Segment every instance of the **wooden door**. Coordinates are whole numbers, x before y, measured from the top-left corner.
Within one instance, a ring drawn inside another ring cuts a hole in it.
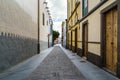
[[[75,30],[75,52],[77,52],[77,27]]]
[[[85,24],[83,27],[83,56],[86,57],[87,57],[88,47],[88,24]]]
[[[106,16],[106,66],[105,64],[106,68],[107,68],[113,72],[116,72],[117,56],[117,9],[114,9],[110,10],[108,13],[107,11],[105,18]]]

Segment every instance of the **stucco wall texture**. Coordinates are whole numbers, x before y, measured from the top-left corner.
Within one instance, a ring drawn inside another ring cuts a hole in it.
[[[27,13],[24,10],[24,9],[19,6],[18,3],[15,2],[15,0],[0,0],[0,72],[2,72],[7,69],[17,64],[22,61],[23,61],[28,58],[36,54],[37,54],[37,24],[33,21],[31,16]]]
[[[41,51],[46,49],[47,47],[48,49],[48,34],[50,34],[50,17],[49,19],[50,15],[48,13],[48,9],[45,7],[49,7],[47,5],[47,3],[43,3],[46,1],[44,0],[40,0],[40,23],[39,21],[40,25],[40,34],[41,32],[40,37],[40,49]],[[52,42],[52,36],[49,36],[49,41],[51,45]],[[43,13],[44,15],[44,26],[43,23]],[[48,21],[48,25],[47,23]]]

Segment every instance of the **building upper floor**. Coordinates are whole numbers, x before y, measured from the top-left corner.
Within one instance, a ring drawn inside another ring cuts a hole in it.
[[[51,17],[49,8],[47,4],[49,3],[45,1],[47,0],[40,0],[40,20],[42,24],[40,25],[43,26],[49,26],[52,24],[51,20],[52,22],[52,18]]]
[[[103,3],[107,1],[112,1],[110,0],[67,0],[67,24],[68,28],[73,26],[76,25],[77,22],[80,22],[78,21],[84,18],[90,14],[88,13],[90,13],[96,9],[96,7],[98,7],[103,4]]]
[[[40,19],[39,22],[40,20],[40,24],[41,30],[40,28],[41,32],[41,33],[48,34],[52,34],[53,24],[52,18],[50,12],[48,5],[48,2],[45,0],[41,0],[39,1],[40,3],[40,7],[39,5],[40,9],[39,12],[40,10],[39,14],[40,12],[40,17],[39,15]]]
[[[67,19],[69,19],[73,13],[78,9],[75,9],[79,7],[80,11],[80,13],[78,14],[80,14],[79,18],[84,17],[86,14],[87,16],[87,12],[88,13],[94,8],[101,3],[105,1],[108,1],[106,0],[67,0]]]

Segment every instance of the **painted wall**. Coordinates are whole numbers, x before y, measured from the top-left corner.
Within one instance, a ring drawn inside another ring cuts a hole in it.
[[[80,31],[80,35],[82,36],[82,25],[87,19],[88,21],[88,42],[100,42],[101,38],[101,30],[100,32],[101,28],[101,17],[100,12],[106,7],[115,1],[116,0],[110,0],[107,2],[93,13],[80,23],[80,28],[81,26]],[[100,56],[100,44],[93,44],[89,43],[88,46],[88,51],[95,54]],[[82,41],[82,37],[79,39]],[[82,42],[81,44],[82,47]]]
[[[38,14],[37,16],[38,9],[37,11],[38,5],[37,7],[38,3],[37,4],[38,0],[15,0],[19,5],[23,10],[24,8],[24,11],[28,13],[31,17],[34,22],[37,23],[37,18]]]
[[[40,34],[41,32],[40,37],[40,47],[41,45],[40,49],[41,51],[47,49],[48,47],[48,34],[50,34],[50,22],[49,19],[50,21],[50,16],[47,11],[49,9],[45,8],[49,6],[46,5],[48,4],[43,2],[45,2],[45,0],[41,0],[40,3]],[[43,26],[43,13],[45,16],[45,23]],[[50,41],[52,41],[52,35],[49,40]],[[48,25],[47,23],[48,20]]]
[[[82,4],[81,0],[77,0],[77,4],[75,0],[67,0],[69,1],[68,6],[68,16],[69,14],[68,18],[69,17],[67,21],[68,29],[68,33],[67,33],[69,37],[68,36],[69,40],[68,41],[69,45],[68,45],[70,48],[71,44],[71,40],[72,42],[72,50],[74,51],[75,50],[75,29],[77,29],[77,40],[76,41],[80,41],[80,34],[79,36],[80,32],[79,23],[77,23],[80,18],[81,20],[82,15],[81,11],[82,9],[81,8],[81,4]],[[76,42],[77,43],[77,47],[80,47],[80,43],[78,42]],[[71,37],[71,33],[72,31],[72,35]],[[72,11],[73,12],[70,11],[71,9]],[[72,36],[72,41],[71,39]],[[69,7],[70,6],[72,7]]]
[[[32,38],[37,39],[37,30],[36,25],[33,21],[31,15],[30,16],[27,12],[26,13],[24,9],[19,6],[15,0],[11,1],[7,0],[0,0],[0,8],[1,6],[0,13],[0,24],[1,22],[0,26],[1,26],[0,32],[4,32],[11,33],[23,36]],[[6,5],[7,4],[9,5]]]
[[[26,7],[21,7],[19,3],[14,0],[0,0],[0,72],[1,72],[21,62],[36,54],[37,54],[37,26],[32,16],[25,11]],[[31,6],[33,6],[32,4]],[[23,2],[24,4],[24,1]]]
[[[62,28],[62,40],[61,38],[62,41],[61,42],[62,46],[66,48],[66,23],[67,22],[63,21],[61,26]]]
[[[71,46],[71,30],[72,32],[72,45],[74,48],[75,44],[75,30],[77,27],[78,35],[78,40],[77,44],[78,42],[77,47],[81,49],[82,49],[82,31],[83,33],[82,29],[83,31],[82,27],[84,22],[88,20],[88,52],[95,54],[99,56],[100,56],[100,49],[101,33],[101,16],[100,14],[101,10],[102,10],[109,5],[115,1],[116,0],[110,0],[108,1],[102,6],[90,15],[83,20],[83,21],[76,25],[75,26],[76,21],[75,23],[75,17],[76,13],[78,13],[78,17],[79,21],[83,16],[82,15],[82,6],[83,8],[82,2],[83,4],[82,0],[79,0],[80,4],[74,13],[73,13],[71,18],[70,19],[68,18],[68,25],[67,23],[68,27],[68,31],[69,37],[68,36],[69,40],[68,39],[69,43],[69,46]],[[96,0],[93,2],[92,0],[88,0],[88,12],[90,11],[101,2],[100,0]],[[69,13],[71,9],[70,8],[72,8],[73,11],[75,9],[74,5],[75,7],[75,2],[70,0],[68,0],[69,4],[68,2],[69,5],[68,6],[68,15],[69,15],[68,17],[70,17],[70,13]],[[70,7],[69,7],[70,4],[72,6]]]
[[[93,0],[95,1],[91,0],[88,0],[88,11],[92,10],[96,5],[99,5],[97,4],[101,2],[101,0]]]
[[[114,54],[114,59],[111,58],[111,59],[105,56],[105,52],[107,51],[101,50],[102,48],[106,44],[102,43],[105,41],[101,41],[102,34],[101,36],[101,34],[105,31],[101,30],[102,26],[102,24],[100,24],[104,21],[101,22],[101,20],[103,16],[101,15],[101,11],[105,10],[105,11],[109,9],[109,10],[114,7],[117,6],[118,12],[119,10],[119,0],[102,0],[103,2],[100,3],[101,0],[96,0],[93,3],[93,0],[88,0],[88,13],[90,14],[86,14],[87,10],[87,8],[84,9],[85,13],[83,13],[87,15],[83,16],[82,15],[82,10],[83,12],[82,8],[83,6],[84,5],[80,4],[81,12],[80,10],[81,18],[79,20],[81,21],[78,23],[80,27],[80,29],[78,29],[78,36],[79,34],[78,38],[79,42],[77,42],[78,51],[78,55],[79,55],[84,58],[85,56],[86,58],[84,59],[86,59],[96,65],[100,67],[105,67],[109,69],[108,65],[111,66],[112,66],[112,67],[116,73],[118,77],[120,76],[119,73],[120,73],[119,70],[119,53],[117,56],[117,49]],[[83,23],[87,23],[88,27],[88,41],[86,42],[88,45],[89,46],[83,49],[84,45],[82,44],[83,42],[82,36],[83,37],[86,35],[83,35],[83,27],[87,27],[83,25],[85,24]],[[72,30],[73,37],[72,35],[72,39],[73,41],[72,43],[72,47],[74,47],[74,41],[75,28],[79,28],[77,27],[77,23],[74,27],[73,24],[74,26],[74,22],[73,22],[72,26],[73,27],[68,29],[68,34],[70,34]],[[70,47],[67,48],[71,49],[71,39],[71,35],[69,35],[69,45]],[[70,24],[72,21],[68,19],[68,26],[69,28]],[[73,16],[75,16],[73,13],[72,15],[72,20],[74,20],[74,17]],[[80,3],[83,3],[81,2],[85,0],[80,0]],[[86,52],[87,50],[88,48],[88,52]],[[71,50],[73,51],[74,48]],[[107,52],[106,55],[108,55]],[[113,71],[112,68],[111,70]],[[111,44],[113,44],[112,42]],[[111,57],[113,57],[112,55]],[[118,59],[118,63],[117,61]],[[76,11],[75,12],[76,14]],[[90,12],[92,13],[89,13]],[[119,40],[118,41],[119,43]],[[85,52],[87,53],[84,53]],[[110,65],[109,64],[110,62]]]

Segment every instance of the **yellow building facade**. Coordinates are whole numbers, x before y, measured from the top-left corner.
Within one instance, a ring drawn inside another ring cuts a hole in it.
[[[68,0],[68,14],[67,19],[68,17],[67,22],[67,47],[69,47],[73,52],[77,52],[77,46],[80,46],[78,42],[77,42],[80,38],[78,33],[80,33],[80,28],[79,30],[80,27],[78,22],[81,16],[80,15],[80,0]]]
[[[118,35],[120,32],[120,27],[119,29],[120,23],[119,24],[120,16],[120,0],[80,0],[67,0],[67,48],[68,48],[82,57],[86,59],[96,65],[106,70],[106,71],[110,71],[113,74],[119,77],[120,77],[120,52],[119,48],[120,48],[119,44],[120,42],[119,40],[120,36]]]

